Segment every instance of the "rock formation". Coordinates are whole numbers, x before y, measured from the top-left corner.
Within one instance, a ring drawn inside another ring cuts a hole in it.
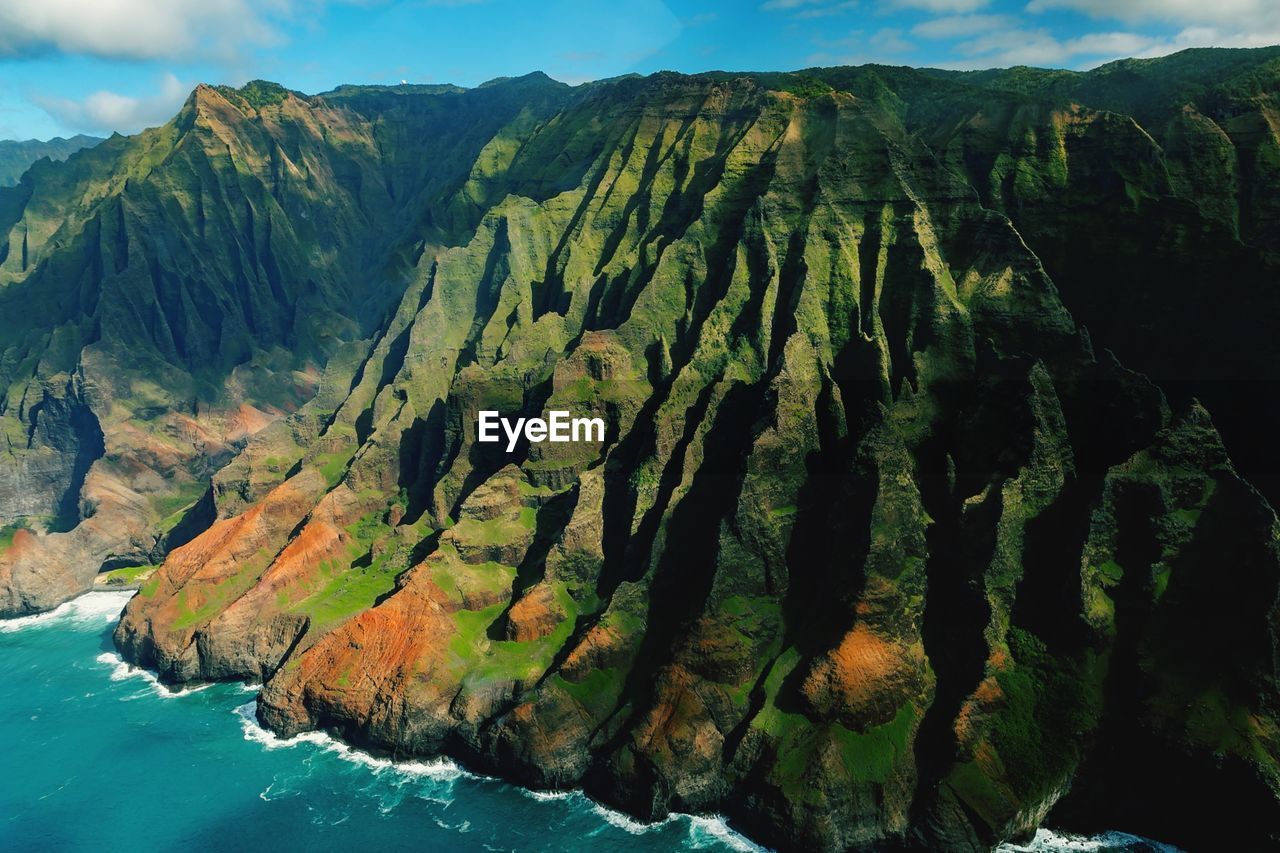
[[[869,67],[771,75],[652,75],[568,88],[539,75],[479,87],[348,87],[310,98],[259,82],[240,90],[200,88],[170,125],[79,154],[22,200],[0,193],[0,282],[5,483],[0,522],[47,514],[60,524],[27,522],[0,556],[0,611],[45,608],[85,587],[101,565],[162,562],[127,608],[114,637],[124,656],[171,680],[262,680],[259,718],[284,734],[320,727],[396,756],[446,754],[536,788],[576,788],[646,819],[671,811],[722,811],[759,841],[784,849],[987,848],[1050,822],[1080,828],[1119,826],[1176,843],[1260,847],[1280,841],[1277,517],[1250,479],[1266,479],[1257,426],[1231,414],[1223,442],[1209,413],[1247,392],[1214,390],[1214,375],[1247,357],[1261,375],[1280,369],[1266,323],[1276,234],[1270,214],[1279,51],[1198,51],[1076,75],[1013,71],[965,75]],[[475,440],[479,410],[529,417],[555,408],[606,420],[604,442],[493,444]],[[1166,391],[1142,374],[1191,345],[1211,367]],[[1221,296],[1196,292],[1217,262]],[[1194,816],[1196,802],[1216,809],[1212,826]],[[1236,446],[1258,470],[1232,466]],[[1134,274],[1145,255],[1157,278]]]

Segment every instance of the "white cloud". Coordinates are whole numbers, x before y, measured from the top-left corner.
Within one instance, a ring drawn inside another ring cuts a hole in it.
[[[1214,23],[1239,26],[1242,21],[1280,20],[1280,5],[1273,0],[1121,0],[1031,0],[1026,8],[1033,13],[1064,9],[1080,12],[1099,19],[1115,19],[1133,22],[1154,20],[1187,24]]]
[[[1109,0],[1030,0],[1026,10],[1035,13],[1057,10],[1071,10],[1099,19],[1115,19],[1131,24],[1152,22],[1182,26],[1181,30],[1170,39],[1156,43],[1134,56],[1156,56],[1191,47],[1261,47],[1280,43],[1280,3],[1275,0],[1126,0],[1120,3]]]
[[[1006,15],[977,15],[953,15],[936,18],[919,23],[911,29],[911,34],[922,38],[939,39],[959,38],[1002,29],[1010,29],[1016,25],[1016,19]]]
[[[894,28],[883,28],[875,33],[870,40],[871,45],[879,51],[885,53],[901,53],[913,50],[915,46],[904,38],[901,30]]]
[[[1091,66],[1123,57],[1167,53],[1174,49],[1159,39],[1130,32],[1103,32],[1087,34],[1076,38],[1060,40],[1044,29],[1026,30],[1013,28],[993,31],[956,45],[956,52],[971,59],[961,65],[968,67],[1003,67],[1015,65],[1057,66],[1076,64]]]
[[[842,14],[851,10],[859,5],[857,0],[767,0],[759,6],[761,11],[786,13],[795,18],[802,19],[813,19],[827,17]]]
[[[133,97],[106,90],[97,91],[80,100],[35,96],[31,99],[66,127],[81,131],[98,133],[115,131],[132,133],[147,127],[162,124],[176,113],[192,87],[183,83],[171,73],[166,73],[159,81],[158,91],[152,95]]]
[[[1071,67],[1085,69],[1122,58],[1148,58],[1161,56],[1192,47],[1257,47],[1280,43],[1280,32],[1264,32],[1241,34],[1223,34],[1211,28],[1186,28],[1169,39],[1130,32],[1098,32],[1060,41],[1044,29],[1027,30],[1015,28],[995,31],[957,44],[954,51],[967,59],[946,65],[955,68],[980,68],[1031,65],[1043,67]]]
[[[883,0],[882,7],[889,11],[912,10],[918,10],[941,14],[961,14],[973,12],[985,8],[991,0]]]
[[[1174,50],[1189,47],[1260,47],[1280,44],[1280,21],[1269,25],[1270,29],[1257,29],[1246,32],[1230,32],[1211,27],[1189,27],[1179,32],[1173,39]]]
[[[902,54],[914,51],[917,46],[905,38],[902,29],[886,27],[871,33],[858,30],[836,39],[814,38],[814,44],[821,49],[809,55],[805,61],[810,66],[859,65],[868,63],[899,64],[903,62]]]
[[[851,10],[858,6],[858,0],[843,0],[828,5],[804,9],[795,13],[795,17],[801,19],[811,19],[827,17],[842,14]]]
[[[116,59],[190,58],[193,53],[227,56],[242,46],[271,44],[279,38],[266,17],[289,12],[290,0],[162,0],[3,0],[0,4],[0,56],[21,57],[53,51]]]

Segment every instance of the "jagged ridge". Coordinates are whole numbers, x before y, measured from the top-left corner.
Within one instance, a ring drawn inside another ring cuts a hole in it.
[[[929,97],[960,111],[976,89],[914,73],[862,68],[787,77],[658,76],[581,88],[540,115],[520,114],[489,138],[456,181],[422,197],[405,293],[369,348],[329,360],[314,400],[256,433],[212,481],[208,529],[174,551],[129,607],[116,635],[123,652],[171,679],[262,678],[261,717],[281,731],[330,726],[354,741],[403,754],[446,752],[536,786],[578,786],[645,817],[673,809],[723,809],[765,842],[796,849],[902,844],[980,848],[1030,831],[1051,809],[1074,826],[1111,822],[1190,845],[1206,840],[1195,812],[1166,802],[1248,803],[1253,818],[1213,830],[1248,846],[1266,843],[1277,809],[1273,616],[1277,582],[1275,514],[1233,470],[1203,409],[1185,404],[1172,416],[1158,389],[1094,351],[1015,224],[1043,193],[1032,178],[1077,173],[1137,144],[1125,119],[984,92],[982,109],[1016,113],[978,148],[997,151],[1029,127],[1049,140],[1016,164],[988,168]],[[473,440],[480,407],[531,414],[555,407],[600,414],[611,426],[602,446],[522,445],[512,457]],[[1134,795],[1131,779],[1153,755],[1179,788]],[[1246,606],[1214,578],[1224,565],[1247,591]],[[1189,644],[1177,628],[1196,621],[1212,627]],[[1107,144],[1074,147],[1072,127]],[[378,91],[387,109],[405,95]]]

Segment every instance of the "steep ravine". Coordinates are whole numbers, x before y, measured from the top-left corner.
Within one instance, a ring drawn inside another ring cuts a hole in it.
[[[347,314],[338,337],[314,331],[299,302],[290,317],[258,318],[253,291],[237,290],[249,361],[213,377],[267,390],[284,375],[307,380],[231,441],[171,463],[200,471],[208,490],[115,631],[121,654],[170,681],[261,680],[258,718],[284,735],[318,727],[395,756],[446,754],[535,788],[576,788],[646,819],[674,810],[723,812],[761,842],[782,849],[982,849],[1031,834],[1045,819],[1068,828],[1122,827],[1185,846],[1267,847],[1280,823],[1280,747],[1276,717],[1277,520],[1266,500],[1236,473],[1208,412],[1125,368],[1078,323],[1020,226],[1016,206],[998,204],[947,135],[953,109],[1009,110],[1030,96],[890,69],[837,69],[800,76],[658,75],[568,89],[534,77],[473,91],[345,90],[311,99],[272,90],[199,91],[225,140],[274,138],[252,179],[279,192],[321,173],[324,132],[291,149],[296,128],[364,128],[383,139],[409,117],[465,106],[493,123],[430,150],[453,152],[438,174],[389,157],[376,169],[344,148],[364,177],[333,171],[344,194],[269,213],[272,244],[308,210],[345,222],[399,223],[375,248],[350,229],[352,259],[329,255],[317,291],[337,316],[356,288],[346,264],[385,254],[377,287],[388,307]],[[604,441],[502,445],[476,440],[480,409],[530,416],[555,408],[606,420]],[[120,412],[101,421],[107,452],[88,474],[133,466],[129,441],[165,432]],[[234,258],[251,258],[267,290],[305,274],[302,260],[269,273],[263,249],[234,239]],[[262,354],[274,335],[299,342],[304,364]],[[1009,146],[1007,124],[969,144],[993,158]],[[1091,131],[1127,146],[1127,125],[1096,121]],[[1193,819],[1196,801],[1219,807],[1215,821]],[[178,410],[158,400],[151,418],[161,424]]]

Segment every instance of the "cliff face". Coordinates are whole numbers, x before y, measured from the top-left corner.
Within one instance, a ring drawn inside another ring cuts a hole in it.
[[[508,121],[533,121],[568,88],[544,78],[532,78],[467,95],[449,90],[416,96],[348,88],[313,101],[270,84],[252,84],[241,91],[199,87],[171,123],[131,138],[117,137],[62,164],[42,162],[20,186],[0,191],[0,357],[0,525],[21,524],[37,533],[27,551],[0,556],[0,614],[47,608],[86,589],[101,565],[159,562],[169,549],[212,521],[213,501],[198,503],[213,474],[243,446],[247,437],[315,395],[324,365],[351,363],[401,295],[421,242],[422,201],[461,181],[478,153]],[[92,516],[99,520],[94,534],[65,532]],[[56,584],[44,565],[59,565]]]
[[[67,534],[19,532],[0,557],[0,582],[18,592],[83,567],[38,570],[61,541],[84,541],[142,490],[117,491],[122,469],[164,483],[207,476],[208,491],[149,547],[163,563],[127,608],[115,638],[124,655],[171,680],[261,679],[260,718],[284,734],[321,726],[397,755],[446,753],[536,787],[576,787],[646,818],[673,810],[725,812],[761,841],[791,850],[899,846],[979,850],[1052,821],[1078,827],[1117,826],[1195,847],[1211,832],[1189,804],[1218,804],[1212,838],[1251,847],[1269,845],[1280,820],[1276,674],[1277,522],[1268,502],[1236,472],[1205,408],[1164,394],[1097,345],[1069,310],[1099,297],[1085,277],[1050,278],[1035,240],[1072,239],[1126,160],[1172,176],[1133,117],[1061,103],[1056,82],[957,80],[896,69],[836,69],[801,75],[658,75],[567,89],[534,76],[469,92],[348,89],[306,100],[259,83],[239,92],[203,90],[157,139],[203,139],[200,155],[167,154],[118,190],[178,211],[174,182],[226,161],[246,202],[201,201],[207,237],[183,249],[246,276],[221,289],[140,234],[130,256],[156,259],[149,286],[218,307],[165,315],[164,300],[98,299],[156,321],[108,328],[77,353],[69,397],[97,419],[105,448],[78,489],[82,522]],[[476,441],[480,409],[532,417],[555,408],[607,421],[604,442],[491,444]],[[1256,172],[1229,194],[1139,173],[1168,203],[1195,194],[1205,221],[1263,217]],[[80,289],[52,272],[73,241],[46,237],[0,297]],[[95,234],[85,212],[27,203],[30,232]],[[175,419],[216,440],[164,454],[150,448]],[[160,363],[174,377],[142,418],[136,384]],[[1265,267],[1271,249],[1239,230],[1224,249]],[[1062,198],[1064,227],[1050,226],[1053,171],[1081,189]],[[72,347],[52,345],[21,388],[52,387],[48,364]],[[147,501],[117,514],[155,532]],[[1142,215],[1098,213],[1100,222],[1137,229]],[[151,142],[116,141],[122,164]],[[269,404],[284,375],[308,378]],[[147,360],[120,361],[125,337]],[[12,455],[34,459],[53,437]]]

